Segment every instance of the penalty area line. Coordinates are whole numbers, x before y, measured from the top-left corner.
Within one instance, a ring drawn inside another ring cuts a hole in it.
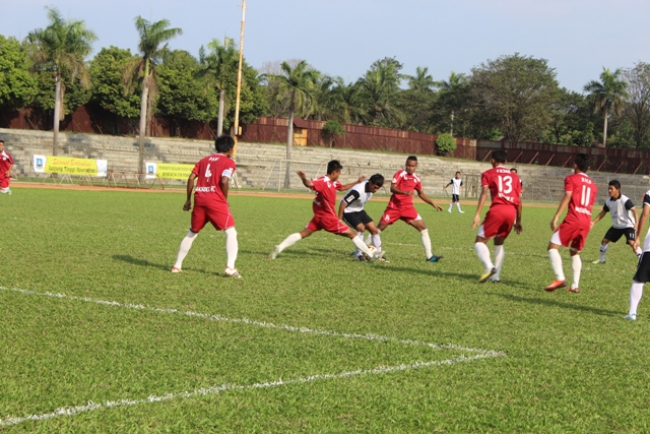
[[[66,407],[62,407],[48,413],[33,414],[21,417],[8,417],[0,420],[0,426],[8,426],[17,425],[29,421],[41,421],[65,416],[70,417],[78,414],[113,408],[128,407],[174,400],[216,395],[229,391],[242,391],[258,389],[265,389],[296,384],[305,384],[320,381],[342,379],[366,375],[372,375],[387,374],[431,367],[450,365],[495,357],[503,356],[503,353],[489,352],[489,353],[474,355],[469,357],[462,355],[458,357],[440,361],[420,362],[384,367],[379,367],[372,369],[351,371],[333,374],[321,374],[287,380],[283,380],[245,385],[239,385],[225,384],[217,386],[155,396],[155,394],[143,399],[126,399],[96,403],[91,401],[83,405]]]
[[[0,291],[13,292],[28,295],[33,295],[59,299],[79,301],[112,307],[117,307],[135,310],[192,317],[213,321],[243,324],[270,329],[301,333],[328,336],[337,338],[354,339],[397,343],[406,345],[425,346],[432,349],[441,350],[449,350],[493,356],[505,356],[503,352],[465,347],[453,344],[437,344],[407,339],[402,339],[372,334],[343,333],[329,330],[315,329],[285,325],[278,325],[271,323],[244,318],[230,318],[219,315],[165,308],[152,307],[140,304],[124,303],[91,298],[68,295],[60,293],[39,292],[17,288],[8,288],[0,285]]]

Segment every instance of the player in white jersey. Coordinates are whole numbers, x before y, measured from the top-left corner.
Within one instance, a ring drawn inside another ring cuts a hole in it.
[[[638,218],[637,211],[632,201],[626,196],[621,193],[621,186],[620,182],[616,180],[609,181],[608,191],[609,197],[605,202],[603,209],[591,223],[591,228],[603,218],[608,211],[612,219],[612,226],[606,233],[601,242],[600,249],[600,258],[593,264],[606,263],[606,255],[610,242],[616,243],[623,235],[626,237],[627,242],[632,248],[637,257],[641,256],[642,251],[640,247],[634,248],[637,230],[636,225]]]
[[[444,187],[445,191],[451,184],[452,188],[452,199],[449,205],[448,213],[452,213],[453,204],[455,203],[460,214],[465,212],[461,210],[460,203],[460,194],[461,188],[463,184],[461,177],[461,172],[457,171],[454,178],[452,178],[448,184]]]
[[[340,200],[338,215],[339,219],[344,221],[358,232],[358,236],[362,239],[366,229],[370,232],[370,239],[365,241],[367,245],[370,241],[380,252],[382,247],[380,235],[380,232],[372,219],[366,212],[364,208],[367,201],[384,185],[384,177],[380,174],[374,174],[370,179],[357,184],[349,190],[349,192]],[[363,255],[357,249],[353,255],[359,260],[364,260]]]
[[[635,322],[636,318],[638,305],[642,297],[644,284],[650,280],[650,229],[644,240],[642,254],[638,264],[637,270],[633,278],[633,283],[630,292],[630,306],[628,315],[624,318]],[[637,226],[639,234],[643,229],[648,220],[650,213],[650,190],[645,193],[643,200],[643,210]],[[640,241],[638,236],[634,244],[635,249],[640,246]]]

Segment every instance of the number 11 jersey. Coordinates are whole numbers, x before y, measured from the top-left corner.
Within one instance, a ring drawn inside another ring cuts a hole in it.
[[[521,188],[520,178],[508,169],[502,166],[498,166],[482,173],[481,182],[482,187],[489,187],[492,202],[491,207],[502,205],[508,205],[516,207],[520,204]]]
[[[571,174],[565,178],[565,192],[572,192],[571,199],[568,206],[568,211],[566,216],[564,222],[571,224],[576,224],[589,226],[591,221],[591,212],[596,199],[598,189],[595,183],[591,180],[587,174],[583,173]]]

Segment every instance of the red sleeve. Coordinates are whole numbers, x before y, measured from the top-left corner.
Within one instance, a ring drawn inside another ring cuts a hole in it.
[[[342,190],[343,184],[342,184],[338,181],[337,181],[333,183],[333,185],[337,191],[338,191]]]
[[[13,157],[9,154],[6,154],[9,156],[9,160],[11,165],[14,165],[14,161]]]
[[[401,171],[399,171],[394,174],[392,182],[394,184],[398,184],[400,179],[399,175],[401,174]]]
[[[317,192],[321,192],[324,189],[325,183],[324,181],[320,179],[315,179],[317,180],[312,180],[312,185],[311,189]]]
[[[193,174],[197,176],[198,176],[200,172],[200,167],[199,169],[200,162],[197,162],[192,171],[192,175]]]
[[[566,176],[564,185],[565,183],[564,191],[566,192],[570,192],[574,191],[574,187],[573,178],[572,176]]]
[[[418,180],[414,188],[416,190],[421,191],[423,189],[422,185],[421,180],[418,179]]]
[[[481,178],[481,186],[484,187],[489,186],[489,180],[490,182],[489,175],[488,171],[486,171],[482,173]]]

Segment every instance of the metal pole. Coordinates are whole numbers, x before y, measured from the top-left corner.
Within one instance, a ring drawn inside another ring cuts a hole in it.
[[[237,136],[239,135],[239,122],[240,100],[241,89],[242,75],[243,55],[244,41],[245,17],[246,5],[246,0],[242,0],[242,5],[240,6],[242,9],[242,13],[241,32],[240,36],[239,57],[238,76],[237,80],[236,101],[235,113],[234,128],[234,135]]]

